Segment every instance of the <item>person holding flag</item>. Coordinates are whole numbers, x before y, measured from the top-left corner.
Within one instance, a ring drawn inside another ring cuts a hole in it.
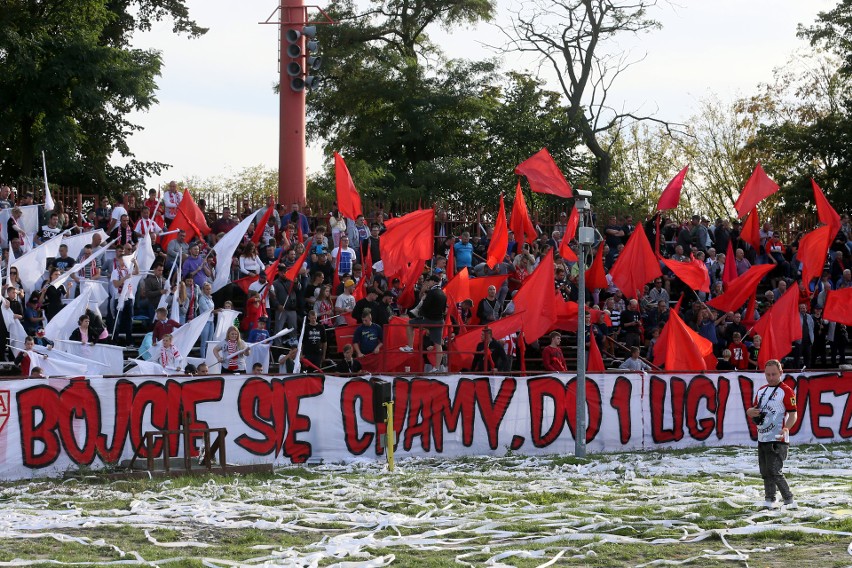
[[[132,335],[133,291],[125,288],[132,286],[131,277],[139,274],[139,269],[136,259],[132,259],[130,268],[126,267],[123,255],[117,255],[115,260],[116,264],[110,278],[113,301],[113,313],[116,320],[116,325],[112,339],[117,340],[118,334],[124,333],[126,345],[133,345]]]

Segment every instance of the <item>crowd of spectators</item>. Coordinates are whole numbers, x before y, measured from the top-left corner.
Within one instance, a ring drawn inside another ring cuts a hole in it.
[[[202,334],[200,349],[203,357],[219,310],[239,305],[243,312],[225,341],[214,349],[228,370],[242,370],[244,346],[289,328],[294,331],[275,340],[275,356],[282,369],[292,369],[300,336],[302,357],[309,366],[329,372],[358,373],[361,358],[382,351],[389,321],[396,315],[411,315],[404,351],[428,349],[437,353],[432,369],[446,371],[446,338],[441,334],[448,301],[441,289],[456,272],[467,267],[471,278],[506,274],[502,286],[490,286],[484,299],[459,303],[456,325],[489,324],[514,311],[513,297],[549,251],[554,250],[555,289],[567,300],[577,301],[579,264],[562,259],[558,252],[567,221],[566,211],[552,227],[536,225],[537,237],[531,242],[518,243],[511,231],[504,259],[491,269],[485,261],[493,228],[482,222],[454,222],[443,209],[435,212],[434,257],[425,265],[415,287],[415,307],[401,310],[398,301],[403,289],[400,279],[384,277],[380,245],[386,218],[383,208],[346,220],[337,209],[319,214],[297,204],[275,204],[257,246],[249,240],[257,227],[250,227],[232,259],[216,259],[207,252],[245,216],[257,213],[246,201],[238,214],[226,207],[206,220],[213,231],[206,237],[189,240],[181,230],[165,249],[155,243],[156,262],[123,307],[116,304],[136,268],[122,265],[121,256],[131,254],[147,232],[156,237],[173,223],[182,193],[173,181],[160,198],[154,189],[139,207],[128,209],[122,199],[104,200],[78,220],[59,205],[43,214],[43,223],[30,245],[16,221],[21,216],[17,205],[32,204],[32,196],[15,197],[9,187],[0,186],[0,207],[12,210],[7,226],[2,271],[10,276],[2,296],[33,338],[75,293],[76,277],[58,288],[47,285],[77,262],[86,262],[102,244],[98,238],[74,260],[63,250],[49,261],[42,284],[26,299],[14,270],[6,271],[10,249],[16,257],[64,231],[105,230],[119,254],[89,262],[79,277],[109,281],[110,307],[107,314],[88,313],[86,337],[93,341],[115,341],[134,346],[133,316],[152,332],[152,342],[169,341],[171,332],[213,307],[215,311]],[[680,223],[672,219],[648,220],[644,227],[652,244],[659,238],[661,256],[686,263],[692,257],[706,264],[711,282],[711,293],[693,291],[663,266],[663,276],[647,284],[639,299],[626,299],[607,274],[608,287],[588,291],[588,305],[606,316],[589,323],[587,342],[594,340],[605,357],[628,370],[649,369],[658,336],[676,301],[681,300],[680,314],[688,326],[712,342],[721,368],[755,369],[761,341],[749,328],[789,287],[798,289],[803,338],[791,352],[792,367],[845,365],[847,327],[821,318],[826,291],[852,286],[850,220],[846,214],[819,281],[802,283],[797,255],[798,238],[784,244],[768,222],[761,229],[758,249],[742,240],[740,221],[710,220],[696,215]],[[754,314],[738,311],[720,313],[705,303],[722,293],[726,262],[734,262],[739,275],[755,264],[773,264]],[[486,327],[470,369],[510,371],[517,368],[517,336],[494,338]],[[606,272],[611,269],[637,226],[630,216],[611,217],[599,225]],[[541,348],[529,352],[546,370],[563,371],[569,368],[562,350],[562,334],[557,331],[543,338]],[[332,327],[354,322],[358,325],[350,345],[340,346],[340,356],[327,349]],[[220,293],[211,293],[215,273],[228,269],[231,284]],[[179,314],[160,308],[162,297],[177,298]],[[414,345],[414,326],[426,326],[425,345]],[[255,276],[243,301],[235,283]],[[307,259],[291,280],[287,274],[307,248]],[[174,353],[170,346],[168,365],[189,354]],[[269,279],[266,272],[277,261],[278,269]],[[736,257],[725,258],[730,243]]]

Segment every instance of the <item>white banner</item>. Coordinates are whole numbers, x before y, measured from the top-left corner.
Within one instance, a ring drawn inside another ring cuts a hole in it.
[[[134,376],[5,382],[0,389],[0,479],[55,476],[83,465],[97,467],[131,458],[145,431],[179,428],[181,412],[189,414],[190,428],[227,427],[227,461],[237,464],[270,463],[280,465],[315,459],[343,461],[384,459],[373,414],[373,390],[368,378],[346,378],[317,375],[172,377]],[[525,378],[462,376],[382,377],[393,384],[397,456],[452,457],[466,455],[543,454],[573,454],[576,380],[568,374]],[[590,375],[587,382],[588,406],[587,446],[589,453],[755,444],[757,430],[744,414],[757,389],[766,383],[761,373],[686,376],[632,373]],[[842,441],[852,439],[852,373],[812,372],[785,378],[797,393],[799,421],[790,432],[793,444]],[[173,457],[183,456],[182,439],[175,435],[172,446]],[[196,434],[192,455],[196,455],[200,436]],[[162,445],[153,450],[159,457]]]

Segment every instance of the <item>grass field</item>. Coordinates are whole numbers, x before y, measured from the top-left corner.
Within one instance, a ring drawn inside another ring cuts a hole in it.
[[[246,565],[312,566],[666,566],[852,566],[852,453],[848,445],[793,447],[785,471],[801,508],[760,511],[754,505],[763,498],[755,448],[719,448],[688,451],[597,455],[581,460],[564,456],[405,460],[390,474],[382,464],[326,465],[287,468],[266,476],[226,477],[190,477],[150,481],[108,481],[96,475],[86,479],[0,483],[0,566],[76,564],[98,565],[223,566]]]

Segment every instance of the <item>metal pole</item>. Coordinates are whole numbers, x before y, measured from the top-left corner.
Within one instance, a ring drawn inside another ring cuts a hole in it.
[[[575,457],[586,457],[586,386],[585,381],[586,369],[585,324],[585,279],[586,257],[586,247],[582,242],[578,237],[579,248],[578,303],[577,348],[576,406]],[[575,204],[578,210],[579,221],[578,226],[578,235],[582,235],[584,226],[584,211],[585,199],[576,199]]]
[[[290,28],[301,32],[306,20],[306,7],[303,0],[281,0],[281,19],[279,55],[280,77],[279,97],[280,103],[279,141],[279,173],[278,202],[288,206],[293,203],[306,204],[306,144],[305,89],[297,92],[290,88],[290,77],[287,72],[287,48],[288,44],[285,34]],[[305,48],[305,38],[301,36],[299,44],[304,54]]]

